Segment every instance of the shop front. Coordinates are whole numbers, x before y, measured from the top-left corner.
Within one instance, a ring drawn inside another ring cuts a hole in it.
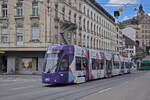
[[[15,74],[41,74],[42,69],[42,65],[44,58],[45,52],[43,51],[39,52],[41,51],[20,51],[16,52],[18,51],[15,52],[11,51],[7,53],[7,73],[10,74],[8,73],[12,74],[10,73]]]
[[[7,71],[7,59],[5,58],[7,58],[4,54],[0,54],[0,73],[6,73]]]

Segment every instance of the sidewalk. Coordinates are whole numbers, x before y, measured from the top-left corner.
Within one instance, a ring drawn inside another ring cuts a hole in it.
[[[14,79],[18,78],[27,79],[37,79],[41,78],[41,75],[17,75],[11,74],[13,75],[9,74],[0,74],[0,78],[3,79],[11,79],[9,78]]]

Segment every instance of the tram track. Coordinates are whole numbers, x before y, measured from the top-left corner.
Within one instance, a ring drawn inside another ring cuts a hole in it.
[[[30,99],[30,100],[34,100],[41,99],[44,97],[50,97],[51,100],[61,99],[62,98],[70,96],[71,97],[74,95],[81,93],[85,91],[90,91],[90,92],[85,94],[81,96],[76,98],[76,99],[80,99],[81,98],[90,95],[88,94],[92,94],[104,89],[109,88],[109,87],[102,88],[98,88],[104,86],[109,86],[111,82],[112,83],[114,82],[115,84],[115,81],[119,81],[118,84],[123,83],[127,80],[129,80],[134,77],[131,77],[127,79],[125,78],[129,76],[130,75],[123,75],[123,77],[117,76],[120,77],[116,79],[114,78],[113,78],[108,81],[108,79],[105,80],[107,81],[103,81],[106,83],[96,84],[100,82],[98,81],[92,81],[97,83],[93,83],[98,85],[91,86],[92,82],[90,85],[90,82],[86,84],[87,83],[80,84],[72,88],[67,89],[63,91],[59,91],[54,93],[49,94],[40,96],[35,98]],[[114,85],[113,83],[112,85]],[[88,87],[90,88],[87,88]],[[74,90],[75,89],[77,90]]]

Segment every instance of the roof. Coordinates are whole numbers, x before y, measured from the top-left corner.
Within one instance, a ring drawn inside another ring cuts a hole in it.
[[[112,15],[109,14],[100,4],[95,1],[97,0],[88,0],[92,3],[105,14],[107,14],[105,15],[109,17],[107,18],[110,18],[114,23],[115,21],[115,20]]]

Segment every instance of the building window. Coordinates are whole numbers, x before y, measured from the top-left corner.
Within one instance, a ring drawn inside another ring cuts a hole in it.
[[[8,42],[8,36],[6,35],[7,36],[3,35],[2,34],[1,41],[2,42]]]
[[[71,4],[71,0],[68,1],[69,5],[73,5]]]
[[[91,10],[91,19],[93,19],[93,12]]]
[[[93,33],[93,23],[91,23],[91,33]]]
[[[2,17],[8,17],[8,11],[7,4],[3,4],[2,7]]]
[[[86,31],[85,20],[84,18],[83,22],[83,26],[85,32]]]
[[[69,12],[69,21],[71,21],[71,9]]]
[[[85,9],[86,9],[84,5],[84,15],[85,13],[86,15],[86,10]]]
[[[35,0],[32,4],[32,15],[34,16],[38,16],[38,2],[36,1]]]
[[[32,40],[39,40],[39,27],[37,26],[33,26],[32,29]]]
[[[76,23],[76,16],[78,15],[74,14],[74,23]]]
[[[79,3],[79,11],[81,11],[81,3]]]
[[[23,28],[22,27],[18,27],[17,29],[16,27],[17,40],[17,42],[23,42]]]
[[[2,30],[1,34],[2,32],[2,35],[8,35],[8,28],[6,27],[2,27],[1,32]]]
[[[23,4],[19,2],[18,4],[17,2],[17,16],[23,16]]]
[[[89,21],[87,21],[87,31],[89,34]]]
[[[62,13],[63,17],[63,21],[65,18],[65,7],[63,7],[62,9],[63,15]]]
[[[87,15],[89,18],[89,8],[87,11]]]
[[[55,4],[55,17],[58,18],[58,4]]]

